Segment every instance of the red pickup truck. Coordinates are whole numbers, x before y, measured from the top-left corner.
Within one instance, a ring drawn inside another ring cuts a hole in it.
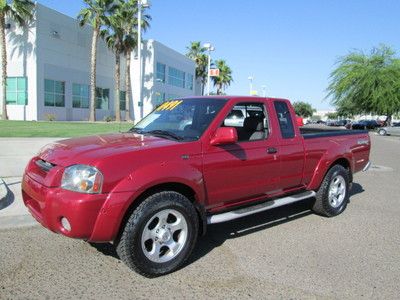
[[[345,210],[354,173],[369,168],[370,139],[367,131],[325,130],[297,126],[294,110],[288,100],[271,98],[215,96],[178,99],[165,102],[127,132],[62,140],[46,146],[27,165],[22,183],[23,199],[31,214],[46,228],[69,237],[82,239],[92,242],[113,242],[121,259],[132,269],[146,276],[157,276],[171,272],[182,266],[192,252],[198,236],[205,234],[207,224],[224,222],[311,197],[315,199],[312,209],[317,213],[329,217],[337,215]]]

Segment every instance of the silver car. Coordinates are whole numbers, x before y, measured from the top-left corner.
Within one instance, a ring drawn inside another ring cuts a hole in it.
[[[395,135],[400,136],[400,123],[394,123],[392,126],[384,127],[378,129],[378,134],[381,135]]]

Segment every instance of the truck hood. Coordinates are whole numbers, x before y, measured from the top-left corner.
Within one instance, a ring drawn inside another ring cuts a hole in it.
[[[148,149],[176,144],[178,142],[153,136],[136,134],[137,133],[119,133],[117,134],[99,135],[61,140],[47,145],[42,148],[39,153],[38,156],[42,159],[53,164],[62,166],[64,167],[75,164],[87,164],[92,165],[97,161],[111,156],[134,151],[138,151],[144,149]]]

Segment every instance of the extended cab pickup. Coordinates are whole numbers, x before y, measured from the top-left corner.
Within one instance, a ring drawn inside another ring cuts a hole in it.
[[[318,128],[297,128],[294,110],[288,100],[268,98],[219,96],[187,98],[165,102],[127,132],[62,140],[46,146],[31,160],[26,168],[22,184],[23,199],[31,214],[46,228],[69,237],[82,239],[92,242],[113,242],[121,259],[132,269],[146,276],[155,276],[174,271],[186,261],[193,249],[198,236],[205,233],[207,224],[223,222],[312,197],[312,209],[318,214],[330,217],[337,215],[345,210],[354,173],[369,168],[370,137],[366,131],[326,130]]]

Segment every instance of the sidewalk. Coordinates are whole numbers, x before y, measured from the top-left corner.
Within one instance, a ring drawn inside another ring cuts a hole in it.
[[[21,187],[21,181],[24,170],[30,158],[37,154],[41,147],[47,144],[61,139],[59,138],[0,138],[0,225],[0,229],[13,228],[18,227],[38,225],[39,224],[29,213],[22,200]]]

